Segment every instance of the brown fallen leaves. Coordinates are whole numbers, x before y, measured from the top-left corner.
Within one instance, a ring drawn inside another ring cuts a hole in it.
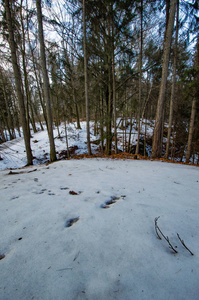
[[[77,195],[79,194],[72,190],[68,192],[70,193],[68,194],[73,195]]]
[[[90,155],[86,154],[74,155],[76,156],[71,157],[71,159],[75,159],[92,158],[103,158],[120,160],[123,159],[130,159],[145,160],[156,161],[160,161],[170,163],[182,164],[186,165],[199,166],[198,164],[187,163],[183,162],[175,161],[163,158],[156,158],[152,159],[151,157],[143,156],[138,154],[134,154],[123,152],[116,154],[112,153],[111,155],[99,154],[94,154]]]

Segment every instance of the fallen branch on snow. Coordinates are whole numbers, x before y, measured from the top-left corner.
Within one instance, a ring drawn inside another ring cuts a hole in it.
[[[154,221],[155,221],[155,230],[158,238],[161,239],[160,235],[158,234],[160,233],[167,242],[169,244],[169,248],[171,248],[175,253],[179,253],[178,252],[172,245],[169,240],[168,236],[166,237],[160,229],[158,225],[157,226],[157,221],[159,218],[160,217],[156,217]],[[158,232],[159,230],[159,233]]]
[[[158,231],[159,228],[157,224],[157,220],[161,217],[159,216],[160,217],[156,217],[154,221],[155,221],[155,229],[157,236],[160,240],[162,239],[159,234]]]
[[[6,175],[16,175],[20,174],[29,173],[37,171],[37,169],[32,169],[34,170],[27,171],[23,171],[19,172],[13,171],[12,170]]]
[[[178,233],[177,234],[177,235],[180,241],[184,247],[185,249],[189,251],[191,255],[194,255],[192,251],[186,246],[184,242],[180,237]]]

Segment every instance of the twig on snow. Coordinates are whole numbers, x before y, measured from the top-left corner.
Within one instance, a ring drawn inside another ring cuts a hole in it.
[[[157,217],[156,217],[154,221],[155,221],[155,229],[157,236],[160,240],[162,239],[159,234],[158,231],[157,221],[160,217],[161,216]]]
[[[170,248],[176,253],[178,253],[178,252],[172,245],[169,240],[168,236],[166,237],[160,229],[158,225],[157,226],[157,221],[159,218],[160,217],[156,217],[155,220],[155,227],[156,233],[159,239],[161,239],[161,238],[158,232],[159,231],[160,233],[167,242],[168,243]]]
[[[177,235],[180,241],[184,247],[185,249],[189,251],[191,255],[194,255],[192,251],[186,246],[184,242],[180,237],[178,233],[177,234]]]

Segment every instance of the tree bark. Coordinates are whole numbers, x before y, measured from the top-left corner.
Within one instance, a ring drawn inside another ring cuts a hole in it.
[[[195,93],[194,98],[192,104],[192,108],[190,121],[189,132],[188,139],[188,143],[186,155],[186,161],[188,164],[191,154],[191,148],[193,136],[194,128],[195,117],[197,108],[196,107],[198,97],[199,93],[198,88],[195,88]],[[198,36],[196,50],[196,57],[195,66],[198,67],[199,67],[199,34]],[[199,82],[199,76],[198,71],[195,78],[194,78],[197,83]]]
[[[179,15],[179,0],[177,0],[177,6],[176,25],[176,31],[175,40],[174,53],[173,72],[173,78],[171,94],[170,105],[169,124],[167,138],[166,151],[165,158],[168,159],[169,153],[170,140],[171,136],[171,132],[173,121],[173,116],[174,100],[175,96],[176,78],[177,59],[178,37],[178,31],[179,23],[178,25]]]
[[[18,64],[16,50],[16,44],[14,38],[14,36],[12,18],[10,7],[10,2],[9,0],[5,0],[6,19],[7,21],[9,36],[9,44],[11,52],[11,56],[14,73],[16,89],[18,99],[19,103],[20,114],[20,118],[23,131],[25,145],[27,158],[27,165],[31,165],[33,164],[32,157],[32,153],[30,143],[30,133],[28,130],[28,126],[26,117],[25,100],[23,89],[23,85],[21,75],[20,68]]]
[[[46,102],[47,120],[48,124],[48,133],[50,145],[50,161],[52,162],[56,160],[56,154],[54,141],[53,130],[53,125],[51,107],[50,97],[49,86],[49,82],[46,64],[45,46],[44,41],[43,30],[42,15],[41,4],[41,0],[36,0],[37,13],[38,25],[39,36],[40,48],[41,63],[43,76],[44,92],[44,94]]]
[[[153,158],[157,157],[161,157],[162,153],[162,129],[163,125],[164,107],[166,89],[166,85],[168,73],[169,59],[170,53],[170,49],[175,17],[176,5],[177,0],[173,0],[171,4],[169,17],[168,24],[166,32],[164,48],[163,55],[162,76],[159,95],[156,114],[155,126],[153,136],[152,152],[152,156]]]
[[[136,149],[135,154],[139,154],[139,147],[140,139],[141,123],[140,125],[141,110],[142,92],[142,58],[143,40],[143,0],[141,0],[141,10],[140,15],[141,13],[140,20],[141,24],[139,25],[141,26],[140,31],[140,45],[139,62],[139,103],[138,120],[138,135]]]
[[[90,118],[89,106],[88,91],[88,82],[87,65],[87,55],[86,38],[86,28],[85,13],[86,15],[85,8],[85,0],[83,0],[83,41],[84,59],[84,74],[85,92],[85,96],[86,112],[87,130],[87,142],[88,154],[91,155],[90,135],[90,128],[89,124]]]
[[[113,107],[114,125],[114,130],[115,148],[115,154],[117,154],[117,119],[116,102],[116,88],[115,71],[115,51],[114,34],[114,23],[112,18],[111,22],[112,20],[112,78],[113,98]]]
[[[189,160],[191,155],[191,151],[192,141],[194,129],[194,125],[196,110],[196,98],[194,98],[192,104],[191,116],[190,121],[189,131],[188,140],[188,144],[186,154],[186,163],[189,163]]]

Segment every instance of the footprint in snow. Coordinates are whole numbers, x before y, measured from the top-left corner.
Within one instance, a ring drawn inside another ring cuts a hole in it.
[[[107,201],[103,204],[102,203],[101,208],[109,208],[111,204],[117,203],[115,202],[120,199],[120,197],[112,196],[111,195],[111,199]]]
[[[4,259],[5,257],[5,255],[4,254],[0,254],[0,260]]]
[[[14,196],[10,198],[10,200],[14,200],[19,198],[19,196]]]
[[[68,227],[66,228],[70,227],[79,220],[79,217],[75,217],[77,218],[72,218],[66,221],[65,226],[66,227]]]

